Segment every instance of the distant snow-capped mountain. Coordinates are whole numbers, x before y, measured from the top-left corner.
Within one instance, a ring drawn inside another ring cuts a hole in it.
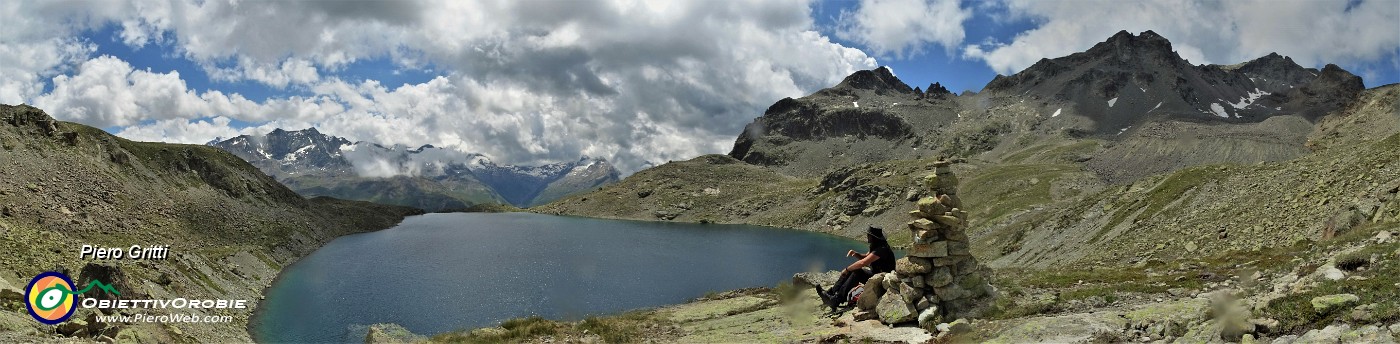
[[[400,145],[386,146],[370,142],[351,142],[343,138],[322,134],[313,127],[299,131],[275,130],[265,135],[244,135],[228,139],[211,141],[209,145],[223,149],[250,162],[266,173],[306,196],[325,196],[411,206],[433,211],[465,208],[475,204],[500,203],[526,207],[545,203],[578,192],[583,192],[617,181],[621,174],[605,159],[585,157],[572,161],[535,166],[499,165],[483,155],[425,145],[414,148]]]

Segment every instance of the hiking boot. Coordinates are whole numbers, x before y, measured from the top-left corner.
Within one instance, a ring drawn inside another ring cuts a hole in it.
[[[822,304],[831,308],[831,313],[836,313],[838,308],[842,301],[838,296],[829,295],[828,291],[822,290],[819,286],[815,286],[818,295],[822,302]]]
[[[823,304],[829,304],[831,297],[827,295],[827,292],[823,290],[820,286],[814,285],[814,289],[821,300]]]

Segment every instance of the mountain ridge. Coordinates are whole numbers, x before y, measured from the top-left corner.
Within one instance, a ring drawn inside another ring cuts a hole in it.
[[[994,77],[980,93],[953,96],[936,83],[926,92],[904,91],[905,84],[886,68],[855,72],[838,84],[803,97],[778,100],[738,134],[729,156],[749,163],[767,166],[795,176],[816,176],[836,168],[888,160],[980,155],[1020,149],[1035,142],[1065,140],[1099,140],[1104,148],[1061,160],[1087,165],[1109,183],[1125,183],[1153,174],[1202,163],[1279,161],[1303,155],[1307,129],[1322,115],[1335,111],[1355,99],[1362,89],[1361,78],[1330,64],[1320,70],[1300,67],[1291,58],[1274,53],[1235,65],[1193,65],[1178,56],[1167,39],[1149,30],[1138,35],[1122,31],[1084,51],[1042,60],[1014,75]],[[1214,151],[1205,147],[1233,147]]]
[[[248,161],[300,193],[311,196],[321,195],[410,206],[430,211],[461,210],[475,205],[495,203],[526,207],[614,182],[620,177],[620,173],[604,159],[584,156],[578,160],[535,166],[498,165],[479,153],[463,153],[426,144],[413,148],[405,146],[388,146],[366,141],[352,142],[343,138],[322,133],[314,128],[292,131],[277,128],[265,135],[243,135],[207,144],[228,151]]]

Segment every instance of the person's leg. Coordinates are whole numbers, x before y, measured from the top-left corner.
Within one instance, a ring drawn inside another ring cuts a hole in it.
[[[830,304],[835,300],[840,300],[835,292],[850,278],[851,274],[843,271],[836,281],[830,289],[824,290],[818,286],[814,285],[819,296],[824,304]]]
[[[833,285],[832,289],[829,289],[828,296],[835,295],[830,293],[836,291],[852,277],[852,273],[846,272],[843,271],[836,281]]]
[[[851,272],[845,275],[846,278],[832,292],[833,305],[837,305],[846,302],[848,293],[858,284],[866,282],[873,275],[872,271],[866,268],[862,268]]]

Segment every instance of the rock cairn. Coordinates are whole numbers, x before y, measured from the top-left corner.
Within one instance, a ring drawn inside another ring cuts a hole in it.
[[[949,166],[954,162],[945,160],[934,163],[935,173],[924,177],[922,181],[931,196],[917,200],[917,210],[908,213],[915,219],[907,223],[912,235],[912,241],[905,251],[907,256],[897,260],[895,272],[874,275],[868,282],[858,301],[858,318],[876,318],[887,324],[902,323],[917,320],[921,326],[927,327],[953,318],[966,316],[992,293],[985,272],[970,253],[966,232],[968,221],[957,194],[957,179]]]

